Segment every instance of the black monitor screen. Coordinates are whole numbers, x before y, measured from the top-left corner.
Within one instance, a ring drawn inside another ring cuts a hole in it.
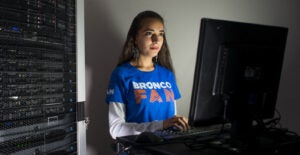
[[[201,21],[200,34],[194,76],[193,86],[189,119],[189,123],[193,126],[204,126],[222,123],[227,120],[235,121],[238,120],[244,121],[245,120],[251,121],[255,119],[273,118],[279,85],[286,41],[288,29],[283,27],[254,24],[204,18]]]

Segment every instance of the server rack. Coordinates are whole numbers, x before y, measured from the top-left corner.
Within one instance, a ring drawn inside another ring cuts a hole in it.
[[[78,87],[85,87],[77,80],[84,80],[84,77],[78,77],[78,66],[84,66],[84,53],[83,49],[84,45],[77,46],[79,38],[76,33],[78,32],[77,4],[83,5],[83,1],[67,0],[0,0],[0,154],[85,154],[85,120],[83,106],[85,96],[79,94]],[[80,9],[78,13],[84,13]],[[80,59],[80,65],[77,63]],[[79,90],[83,93],[86,91]],[[80,5],[79,8],[84,9]]]

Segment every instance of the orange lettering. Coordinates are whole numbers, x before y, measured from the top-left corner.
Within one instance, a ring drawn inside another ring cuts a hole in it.
[[[174,94],[171,88],[170,90],[164,89],[165,97],[166,95],[166,100],[167,102],[174,101]]]
[[[162,102],[162,100],[158,93],[157,94],[156,90],[151,90],[150,98],[150,102],[152,103],[156,101],[161,102]]]
[[[135,92],[136,103],[139,104],[141,103],[141,99],[146,99],[147,97],[145,93],[145,90],[141,89],[136,89]]]

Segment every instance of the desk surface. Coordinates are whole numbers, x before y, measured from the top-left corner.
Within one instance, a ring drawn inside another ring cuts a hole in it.
[[[144,144],[136,143],[134,140],[136,136],[131,136],[121,137],[117,139],[117,144],[122,147],[127,149],[126,152],[130,155],[153,155],[151,154],[160,155],[158,154],[167,155],[199,155],[197,154],[206,155],[234,155],[238,154],[249,155],[260,153],[260,154],[277,155],[294,154],[296,153],[300,154],[300,140],[299,136],[289,135],[282,135],[274,136],[274,133],[270,138],[268,134],[260,134],[259,136],[255,137],[255,141],[254,138],[251,146],[247,145],[248,146],[238,148],[228,143],[227,139],[225,143],[223,139],[221,145],[217,143],[221,140],[219,139],[214,139],[209,142],[193,141],[177,141],[165,142],[157,144]],[[125,151],[119,148],[119,152]]]
[[[209,148],[204,148],[196,150],[189,149],[185,144],[181,143],[175,143],[171,144],[166,144],[162,145],[150,146],[138,148],[136,148],[130,152],[128,153],[134,155],[140,154],[139,155],[143,154],[148,155],[161,155],[159,154],[166,155],[200,155],[198,154],[205,155],[232,155],[237,154],[237,153],[227,150],[221,150]]]

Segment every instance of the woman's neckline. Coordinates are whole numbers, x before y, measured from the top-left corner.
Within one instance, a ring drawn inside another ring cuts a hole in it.
[[[145,72],[151,72],[155,71],[156,67],[155,63],[152,64],[154,65],[150,68],[151,67],[147,68],[140,68],[131,62],[128,62],[129,65],[134,68],[138,70],[138,71]]]

